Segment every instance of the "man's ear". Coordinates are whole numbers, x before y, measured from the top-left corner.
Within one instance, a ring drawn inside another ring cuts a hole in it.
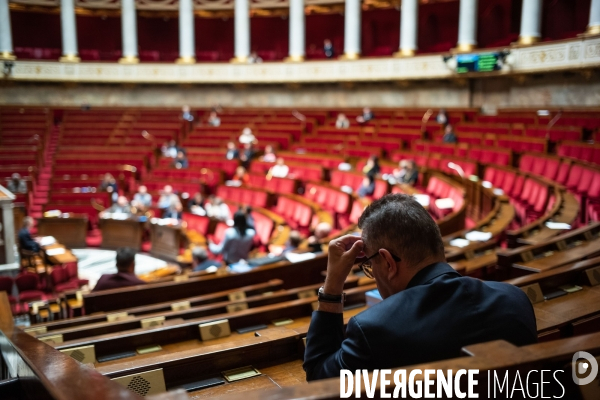
[[[384,249],[380,249],[379,251],[381,256],[386,261],[387,267],[387,273],[388,279],[392,280],[394,278],[400,273],[398,265],[388,250]]]

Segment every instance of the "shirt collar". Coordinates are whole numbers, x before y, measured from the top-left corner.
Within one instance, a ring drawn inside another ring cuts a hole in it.
[[[444,262],[440,262],[431,264],[424,268],[419,271],[410,281],[406,289],[416,286],[425,284],[438,277],[445,274],[453,274],[457,276],[462,276],[457,272],[448,264]]]

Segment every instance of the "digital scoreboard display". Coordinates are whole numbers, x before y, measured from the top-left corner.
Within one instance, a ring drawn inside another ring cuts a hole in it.
[[[480,72],[491,72],[500,70],[502,66],[499,53],[482,53],[480,54],[471,54],[457,55],[457,66],[456,71],[457,73]]]

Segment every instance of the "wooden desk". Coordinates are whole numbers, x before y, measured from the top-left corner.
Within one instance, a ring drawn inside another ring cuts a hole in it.
[[[102,234],[102,248],[115,249],[121,247],[130,247],[138,251],[141,249],[143,229],[143,223],[135,219],[118,220],[110,218],[102,218],[99,220],[99,224]]]
[[[63,245],[59,243],[56,243],[51,245],[42,247],[42,250],[45,254],[48,260],[54,265],[59,265],[78,261],[77,257],[68,249]],[[52,255],[48,255],[47,250],[58,249],[60,248],[64,249],[64,253],[60,254]]]
[[[160,225],[152,223],[150,224],[151,238],[151,254],[160,258],[171,260],[176,260],[179,253],[181,242],[181,237],[182,235],[180,226],[172,226]]]
[[[88,224],[88,218],[84,215],[74,214],[76,215],[71,215],[67,218],[39,218],[38,221],[37,231],[39,236],[53,236],[56,240],[58,242],[69,248],[86,248],[86,239]]]
[[[600,239],[596,239],[588,242],[583,242],[578,246],[565,251],[558,251],[553,253],[552,255],[528,262],[522,262],[513,264],[513,268],[521,269],[538,273],[544,271],[559,267],[576,261],[600,255]]]

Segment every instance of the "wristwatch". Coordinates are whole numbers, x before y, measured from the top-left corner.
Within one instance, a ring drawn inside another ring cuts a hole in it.
[[[320,302],[331,303],[339,303],[343,304],[345,301],[346,297],[346,293],[343,292],[341,295],[333,295],[327,294],[324,292],[324,288],[325,287],[321,286],[318,291],[318,301]]]

